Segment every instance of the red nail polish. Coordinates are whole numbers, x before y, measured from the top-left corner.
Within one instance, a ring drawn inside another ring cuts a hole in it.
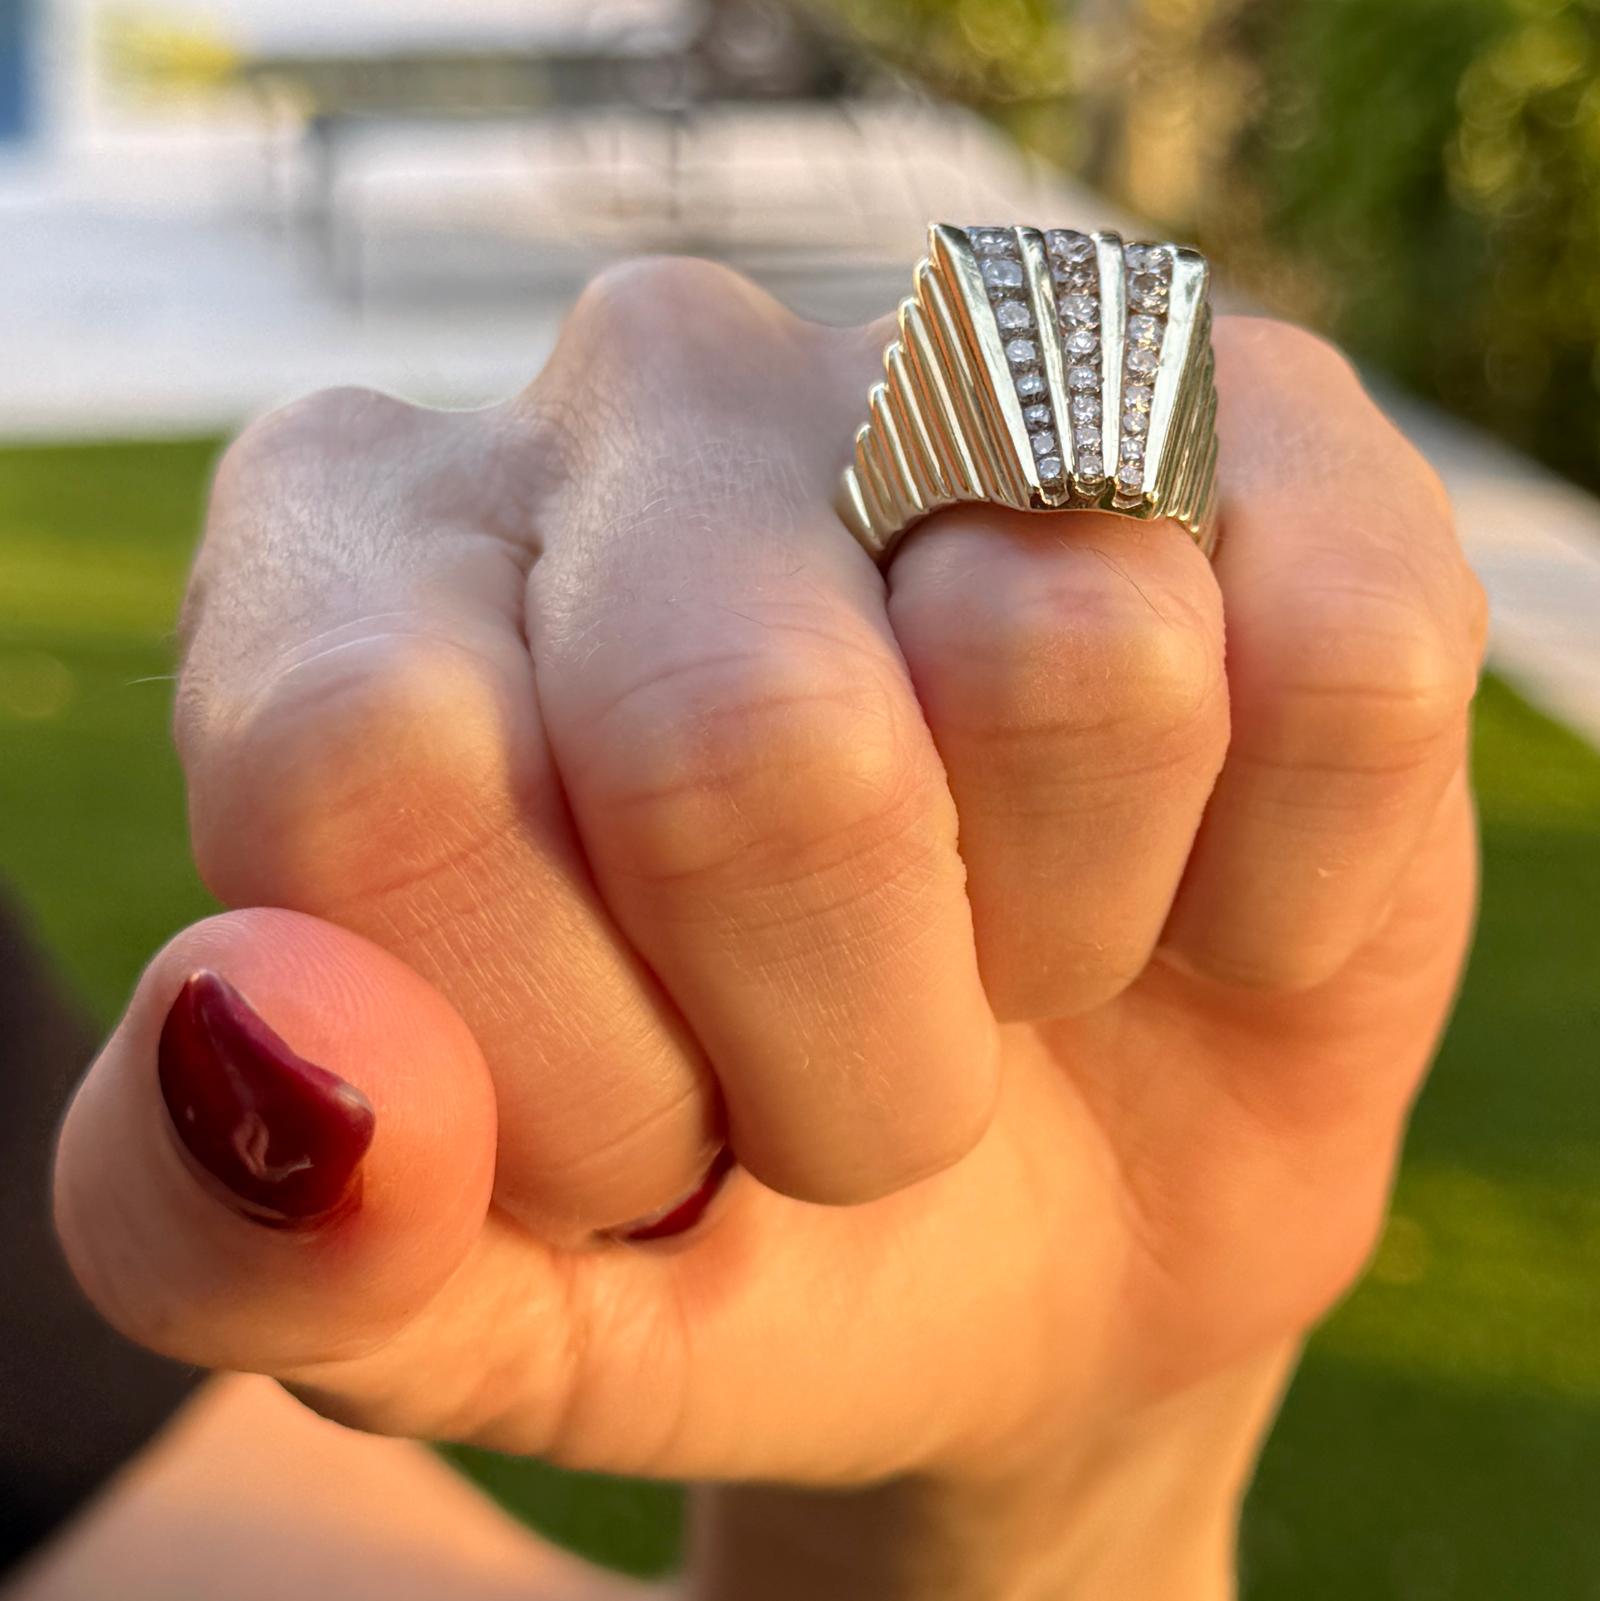
[[[374,1136],[375,1114],[366,1097],[342,1078],[297,1056],[225,979],[202,970],[188,979],[167,1015],[159,1045],[159,1083],[175,1132],[193,1162],[224,1187],[236,1207],[254,1220],[276,1227],[308,1227],[354,1209],[360,1198],[360,1166]]]
[[[726,1145],[717,1155],[701,1183],[693,1192],[658,1215],[618,1231],[618,1237],[629,1242],[655,1241],[682,1234],[698,1223],[722,1187],[734,1164],[733,1152]]]

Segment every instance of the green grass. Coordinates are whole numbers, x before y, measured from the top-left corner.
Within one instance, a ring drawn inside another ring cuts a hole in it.
[[[1476,763],[1486,856],[1480,933],[1458,1011],[1413,1125],[1390,1226],[1368,1279],[1315,1338],[1254,1492],[1249,1548],[1250,1601],[1481,1601],[1596,1601],[1600,1596],[1600,1521],[1593,1515],[1600,1476],[1600,757],[1491,680],[1479,698]]]
[[[1268,1452],[1252,1503],[1246,1558],[1249,1601],[1597,1601],[1600,1582],[1600,1262],[1600,758],[1491,680],[1479,702],[1477,756],[1487,858],[1484,924],[1460,1009],[1415,1124],[1392,1223],[1371,1277],[1317,1337]],[[101,1018],[111,1019],[152,948],[210,906],[187,861],[179,777],[166,739],[174,609],[215,446],[201,443],[0,450],[0,876],[22,892],[42,931]],[[584,1479],[478,1452],[449,1453],[463,1468],[558,1539],[636,1572],[660,1571],[677,1551],[678,1497],[669,1489]]]

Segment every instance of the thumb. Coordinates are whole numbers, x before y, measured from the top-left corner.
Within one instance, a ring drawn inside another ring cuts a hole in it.
[[[398,960],[353,934],[294,912],[254,909],[213,918],[178,935],[149,965],[125,1016],[78,1090],[59,1136],[55,1189],[56,1222],[71,1267],[100,1313],[131,1338],[181,1360],[207,1366],[268,1371],[359,1354],[380,1344],[416,1315],[466,1257],[484,1222],[493,1178],[496,1111],[487,1071],[467,1027],[435,990]]]

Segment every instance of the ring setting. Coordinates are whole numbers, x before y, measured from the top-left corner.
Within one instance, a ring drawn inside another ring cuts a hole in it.
[[[910,297],[900,304],[897,335],[885,353],[885,378],[869,393],[868,415],[841,483],[840,515],[872,556],[885,563],[911,526],[934,511],[965,501],[988,502],[1027,512],[1097,508],[1140,519],[1175,519],[1209,554],[1216,535],[1216,408],[1207,263],[1197,251],[1168,243],[1125,243],[1115,232],[935,224]]]

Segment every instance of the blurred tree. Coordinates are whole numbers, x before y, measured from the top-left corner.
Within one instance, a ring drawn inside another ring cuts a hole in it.
[[[974,106],[1109,195],[1206,248],[1239,287],[1272,308],[1323,327],[1412,387],[1598,489],[1600,482],[1600,0],[913,0],[798,0],[834,12],[872,49],[943,95]]]
[[[1598,0],[1258,0],[1246,36],[1256,45],[1265,87],[1258,111],[1232,158],[1233,171],[1258,195],[1260,232],[1274,251],[1291,255],[1312,295],[1311,315],[1401,379],[1594,487],[1600,487],[1600,12]]]

